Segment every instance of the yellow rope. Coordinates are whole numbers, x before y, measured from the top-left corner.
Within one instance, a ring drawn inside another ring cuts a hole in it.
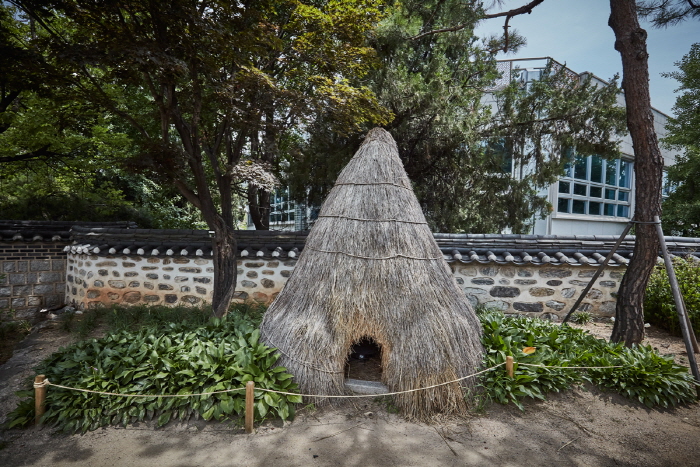
[[[314,395],[286,392],[256,387],[255,390],[280,394],[306,397],[329,398],[344,398],[367,397],[374,397],[401,394],[425,390],[461,381],[487,372],[506,364],[504,362],[489,368],[478,372],[458,379],[426,387],[388,393],[365,395]],[[143,394],[130,394],[106,392],[75,388],[51,383],[47,377],[42,384],[44,386],[53,386],[64,389],[96,394],[129,397],[191,397],[246,390],[246,387],[233,389],[193,394],[163,395]]]
[[[293,393],[271,390],[272,389],[256,388],[254,389],[257,390],[285,395],[295,395],[305,397],[330,398],[352,398],[375,397],[396,395],[426,390],[450,384],[474,377],[499,367],[505,365],[505,361],[497,365],[470,375],[450,381],[426,387],[407,390],[394,392],[365,395],[314,395]]]
[[[165,395],[149,394],[130,394],[96,391],[65,386],[49,382],[48,377],[44,381],[44,385],[53,386],[60,388],[82,392],[104,395],[127,397],[151,397],[158,398],[181,397],[192,397],[208,395],[238,391],[242,391],[246,389],[245,387],[239,388],[216,391],[192,394]]]
[[[403,394],[426,390],[462,381],[477,376],[505,365],[505,361],[492,367],[485,369],[473,374],[450,381],[425,387],[393,392],[367,395],[324,395],[302,394],[255,387],[255,390],[259,391],[295,396],[321,398],[357,398],[387,396]],[[181,397],[194,397],[238,391],[244,391],[246,387],[200,393],[188,394],[167,395],[145,394],[129,394],[98,391],[70,387],[52,383],[47,378],[41,383],[34,383],[34,387],[52,386],[64,389],[95,394],[126,397],[149,397],[158,398]],[[606,366],[584,367],[550,366],[520,363],[514,362],[518,365],[542,368],[565,369],[595,369],[618,368],[624,368],[624,366]]]

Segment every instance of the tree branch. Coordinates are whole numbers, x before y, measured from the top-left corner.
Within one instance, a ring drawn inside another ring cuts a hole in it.
[[[186,183],[179,179],[175,179],[173,182],[176,187],[182,194],[185,198],[197,208],[201,210],[202,208],[202,204],[200,199],[186,184]]]
[[[483,19],[491,19],[501,17],[506,17],[504,29],[506,30],[506,44],[505,48],[507,52],[507,44],[508,40],[507,31],[509,19],[515,16],[526,14],[530,14],[535,7],[542,3],[545,0],[534,0],[529,3],[520,7],[505,12],[501,12],[493,14],[485,15]],[[416,40],[426,36],[448,32],[455,32],[465,28],[469,24],[461,24],[456,26],[428,31],[409,38],[411,40]]]
[[[11,156],[6,156],[0,157],[0,163],[5,163],[38,159],[44,157],[59,156],[64,157],[68,155],[64,154],[58,153],[48,150],[49,144],[39,149],[27,153]]]

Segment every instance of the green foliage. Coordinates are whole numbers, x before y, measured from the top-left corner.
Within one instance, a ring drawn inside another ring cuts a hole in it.
[[[10,308],[6,309],[0,309],[0,342],[8,339],[12,336],[26,336],[31,330],[31,323],[26,320],[17,320],[15,311]],[[0,274],[0,280],[1,282],[4,276]]]
[[[506,318],[501,312],[486,311],[479,314],[484,331],[483,342],[486,350],[484,368],[505,362],[507,356],[514,356],[515,378],[509,378],[503,370],[494,370],[483,375],[481,383],[490,398],[500,403],[512,402],[522,409],[522,398],[544,399],[548,392],[558,392],[576,384],[586,381],[639,401],[649,407],[659,406],[666,407],[695,402],[696,396],[696,385],[687,368],[674,364],[671,357],[659,356],[649,345],[629,348],[600,340],[581,330],[535,318]],[[623,368],[590,369],[586,370],[566,368],[573,367],[619,366]],[[523,366],[522,364],[552,366],[564,368],[551,368]],[[534,347],[535,351],[529,355],[522,351],[527,347]]]
[[[247,316],[233,313],[222,319],[214,318],[201,325],[196,317],[191,321],[156,325],[157,317],[151,324],[136,331],[125,329],[109,333],[104,338],[84,340],[55,353],[36,369],[57,384],[105,392],[143,394],[190,394],[244,388],[247,381],[255,381],[256,387],[295,393],[297,386],[283,367],[276,366],[275,350],[259,342],[260,333],[254,320]],[[183,420],[200,416],[206,420],[223,420],[236,417],[245,411],[245,391],[241,390],[213,395],[169,398],[107,396],[77,392],[51,387],[47,394],[47,410],[43,420],[66,431],[85,431],[112,424],[126,424],[144,420],[156,420],[157,427],[176,419]],[[260,420],[270,417],[289,418],[294,416],[294,404],[301,402],[301,397],[257,391],[255,399],[255,419]],[[9,417],[8,427],[28,425],[33,419],[33,392],[21,392],[22,401]]]
[[[677,335],[681,334],[679,320],[666,269],[664,264],[658,264],[653,271],[647,286],[644,303],[644,315],[646,321],[669,331]],[[673,266],[692,326],[696,335],[700,333],[700,261],[689,256],[684,258],[676,257],[672,259]]]
[[[625,131],[623,110],[615,106],[617,85],[598,86],[586,79],[574,82],[562,66],[552,66],[527,90],[514,84],[496,92],[495,80],[499,77],[494,51],[503,45],[494,40],[479,40],[472,31],[483,17],[482,4],[457,1],[408,1],[389,4],[386,17],[370,39],[381,64],[362,80],[375,92],[381,104],[392,111],[394,118],[386,127],[397,142],[399,153],[432,229],[443,232],[498,232],[507,228],[514,232],[527,232],[534,217],[547,215],[551,206],[537,192],[553,182],[563,171],[562,148],[575,147],[583,156],[594,153],[606,157],[617,157],[616,136]],[[363,138],[361,133],[332,130],[332,116],[322,114],[309,129],[312,137],[301,140],[290,168],[290,183],[295,199],[318,206]],[[420,35],[428,31],[456,24],[464,25],[461,30],[445,33]],[[522,38],[512,33],[509,46],[514,52],[523,42]],[[531,168],[520,173],[518,166]]]
[[[662,142],[670,149],[677,151],[675,164],[668,168],[668,182],[672,191],[663,204],[663,227],[666,234],[693,237],[700,237],[700,114],[697,110],[700,106],[700,43],[696,43],[677,65],[680,70],[664,75],[679,80],[680,86],[675,92],[683,92],[678,96],[674,106],[675,118],[670,118],[667,125],[668,135]]]
[[[584,311],[580,311],[575,313],[572,315],[572,321],[578,324],[586,324],[591,321],[593,317],[591,312]]]

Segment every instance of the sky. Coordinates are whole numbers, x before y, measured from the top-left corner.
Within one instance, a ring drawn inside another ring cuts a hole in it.
[[[516,54],[500,55],[498,59],[540,57],[551,57],[578,73],[588,71],[603,79],[611,79],[616,73],[622,75],[621,57],[614,47],[614,33],[607,24],[610,10],[609,0],[546,0],[527,15],[521,15],[510,19],[511,32],[514,28],[527,39],[527,45],[521,48]],[[679,85],[675,79],[662,77],[660,73],[677,71],[676,63],[689,52],[691,44],[700,42],[700,20],[687,20],[681,24],[663,29],[654,28],[650,23],[642,21],[641,26],[648,32],[647,45],[649,56],[651,106],[673,117],[672,109],[677,95],[675,91]],[[476,32],[480,36],[503,33],[504,18],[495,18],[483,22]],[[506,0],[502,6],[489,12],[504,11],[521,6],[530,0]]]

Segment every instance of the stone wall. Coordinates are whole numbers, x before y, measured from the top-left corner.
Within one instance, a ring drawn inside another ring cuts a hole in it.
[[[528,266],[485,264],[453,264],[451,266],[458,286],[463,290],[473,306],[482,305],[499,309],[507,313],[514,313],[542,317],[558,321],[566,315],[596,272],[597,267],[579,266]],[[616,303],[616,293],[625,269],[608,267],[599,277],[579,307],[578,311],[588,311],[600,317],[614,316]]]
[[[113,304],[137,304],[198,305],[212,300],[213,267],[211,259],[185,257],[103,256],[79,254],[69,254],[66,293],[66,301],[84,308]],[[596,267],[580,266],[531,266],[451,263],[456,282],[474,306],[481,305],[498,308],[504,312],[540,316],[558,321],[567,313],[595,272]],[[297,259],[251,257],[238,260],[238,276],[235,300],[270,303],[282,288],[295,266]],[[614,316],[616,296],[624,269],[618,267],[605,270],[578,309],[600,316]]]
[[[63,250],[67,243],[52,242],[46,243],[33,243],[15,242],[13,243],[0,243],[0,310],[8,310],[13,314],[12,318],[33,321],[37,318],[37,310],[61,305],[64,301],[64,292],[66,261],[66,256]]]
[[[66,280],[66,302],[74,304],[83,309],[112,304],[135,304],[198,305],[211,302],[213,291],[213,264],[210,258],[176,256],[164,257],[120,255],[103,256],[69,253]],[[263,303],[271,302],[289,277],[296,261],[292,260],[282,261],[264,258],[238,259],[238,277],[235,297],[237,301],[252,300]]]

